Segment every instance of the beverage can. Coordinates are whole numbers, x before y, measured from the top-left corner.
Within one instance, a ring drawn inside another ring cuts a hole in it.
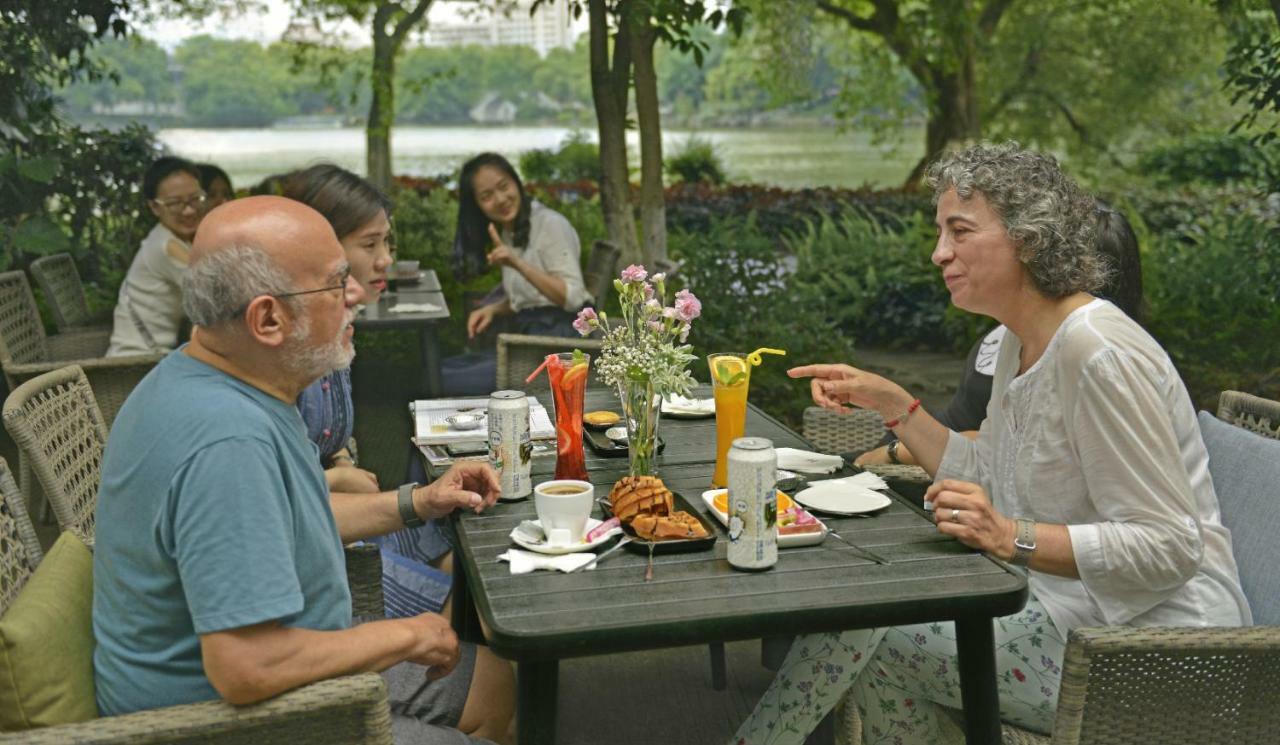
[[[776,454],[770,439],[756,437],[742,437],[734,440],[728,452],[728,560],[733,567],[746,570],[763,570],[774,566],[777,561],[777,539]]]
[[[502,490],[501,499],[512,500],[527,498],[532,492],[531,467],[532,447],[530,429],[530,408],[526,394],[519,391],[505,390],[492,393],[488,403],[489,449],[488,455],[490,465],[499,473]]]

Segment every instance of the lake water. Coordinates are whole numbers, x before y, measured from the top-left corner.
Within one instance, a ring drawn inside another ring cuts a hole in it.
[[[806,127],[796,128],[701,130],[695,134],[712,142],[726,165],[730,181],[761,183],[786,187],[824,186],[897,185],[903,181],[923,149],[920,130],[909,131],[899,149],[888,151],[871,145],[866,133],[838,133],[835,128]],[[362,174],[365,170],[365,134],[362,128],[303,129],[167,129],[159,131],[159,139],[183,157],[216,163],[227,170],[238,188],[250,185],[269,175],[320,161],[332,162]],[[561,127],[426,127],[406,126],[393,129],[392,146],[395,174],[432,176],[455,171],[468,157],[486,150],[498,151],[516,162],[520,154],[531,149],[557,147],[573,130]],[[664,149],[669,155],[689,139],[690,131],[670,130],[664,132]],[[629,146],[634,168],[639,159],[636,132],[629,132]],[[587,133],[594,140],[594,129]]]

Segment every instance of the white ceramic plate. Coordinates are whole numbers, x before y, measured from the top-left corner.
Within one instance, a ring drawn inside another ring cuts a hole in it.
[[[850,515],[877,511],[890,505],[892,501],[888,496],[870,489],[837,481],[829,482],[820,481],[799,492],[794,497],[797,502],[811,509],[830,514],[841,515]]]
[[[513,529],[510,537],[514,543],[525,549],[539,553],[551,555],[561,555],[571,553],[589,551],[599,547],[615,536],[623,532],[621,528],[617,527],[601,536],[591,543],[581,543],[562,546],[555,546],[545,543],[536,543],[527,539],[524,534]],[[589,517],[583,534],[589,533],[603,522]],[[536,524],[541,524],[536,520],[532,520]]]
[[[778,548],[788,548],[821,544],[827,535],[828,529],[822,521],[818,520],[822,528],[821,532],[815,533],[787,534],[778,534]],[[723,525],[727,526],[728,520],[728,514],[717,509],[714,502],[716,496],[727,490],[721,489],[714,489],[703,492],[702,497],[709,510]]]

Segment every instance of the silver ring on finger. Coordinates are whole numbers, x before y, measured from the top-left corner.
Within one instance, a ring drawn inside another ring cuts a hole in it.
[[[954,508],[951,511],[950,519],[952,522],[959,523],[959,515],[961,514],[961,510]]]

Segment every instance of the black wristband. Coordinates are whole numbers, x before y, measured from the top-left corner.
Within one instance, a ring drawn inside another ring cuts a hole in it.
[[[414,528],[422,526],[426,523],[416,512],[413,505],[413,490],[419,485],[413,482],[400,485],[398,492],[398,508],[400,516],[405,527]]]
[[[898,448],[900,444],[900,440],[895,439],[889,443],[886,449],[888,460],[893,464],[901,464],[901,461],[898,455]]]

